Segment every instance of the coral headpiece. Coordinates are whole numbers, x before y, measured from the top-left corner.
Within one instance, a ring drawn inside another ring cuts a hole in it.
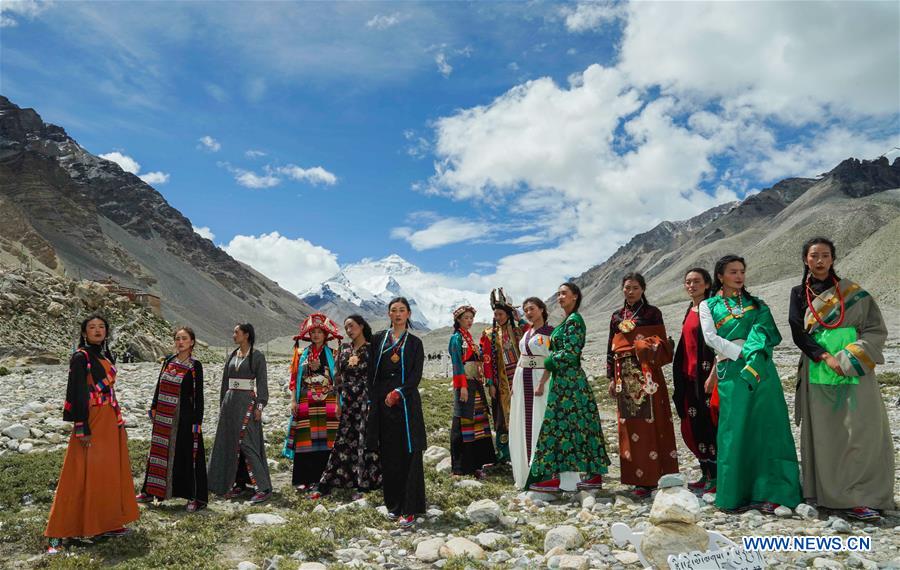
[[[471,312],[474,316],[477,312],[475,308],[469,305],[461,305],[453,311],[453,315],[454,321],[460,317],[463,313],[467,312]]]
[[[311,341],[310,334],[314,329],[320,329],[326,334],[326,342],[333,339],[339,340],[343,338],[337,324],[322,313],[313,313],[306,318],[301,325],[298,335],[294,336],[293,340]]]

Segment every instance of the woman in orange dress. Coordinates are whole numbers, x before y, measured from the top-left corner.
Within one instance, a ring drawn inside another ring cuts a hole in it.
[[[56,553],[61,546],[63,537],[123,536],[128,532],[124,525],[139,519],[139,512],[135,497],[123,418],[114,390],[116,371],[108,345],[109,326],[105,318],[95,314],[82,322],[79,346],[71,358],[63,419],[74,423],[47,526],[44,535],[50,539],[49,553]]]

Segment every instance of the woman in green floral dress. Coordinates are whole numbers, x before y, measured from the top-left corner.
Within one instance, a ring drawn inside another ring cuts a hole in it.
[[[582,297],[580,289],[574,283],[568,282],[559,287],[557,297],[559,304],[567,315],[563,323],[555,328],[550,338],[550,353],[544,364],[551,376],[547,407],[532,462],[528,482],[531,489],[546,492],[599,488],[610,461],[607,453],[595,398],[581,365],[581,354],[585,344],[586,326],[578,310]],[[587,477],[581,481],[581,473]]]

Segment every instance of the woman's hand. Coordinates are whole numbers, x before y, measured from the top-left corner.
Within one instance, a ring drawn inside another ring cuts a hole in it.
[[[845,376],[845,375],[837,359],[829,353],[826,352],[821,359],[839,376]]]
[[[496,385],[492,384],[489,388],[489,392],[492,399],[496,398],[497,394],[497,390]]]
[[[616,398],[615,385],[615,381],[610,379],[608,388],[608,392],[611,398],[615,399]]]
[[[91,440],[91,435],[85,435],[79,439],[80,443],[81,443],[82,447],[86,449],[90,447],[92,443]]]
[[[460,390],[459,396],[459,400],[464,403],[468,401],[468,391],[467,387],[461,387]]]
[[[292,416],[295,417],[297,416],[298,407],[299,407],[298,403],[292,401],[290,407]]]
[[[546,380],[542,378],[538,386],[534,392],[535,397],[536,396],[543,396],[546,382]]]
[[[257,422],[261,421],[262,416],[262,412],[263,411],[258,408],[254,411],[254,418]]]
[[[704,384],[704,390],[706,394],[712,394],[715,388],[718,379],[717,374],[717,369],[714,365],[707,379]]]

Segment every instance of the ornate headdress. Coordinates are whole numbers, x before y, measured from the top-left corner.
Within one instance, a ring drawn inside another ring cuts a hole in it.
[[[470,305],[461,305],[453,311],[453,315],[454,321],[460,317],[463,313],[467,312],[471,312],[474,316],[477,312],[475,308]]]
[[[333,339],[341,340],[343,338],[337,324],[322,313],[312,313],[302,323],[298,334],[292,338],[296,341],[301,340],[310,341],[310,334],[313,329],[320,329],[326,334],[326,342]]]
[[[505,309],[514,310],[517,308],[510,297],[505,293],[502,287],[491,290],[490,303],[492,309],[502,308]]]

